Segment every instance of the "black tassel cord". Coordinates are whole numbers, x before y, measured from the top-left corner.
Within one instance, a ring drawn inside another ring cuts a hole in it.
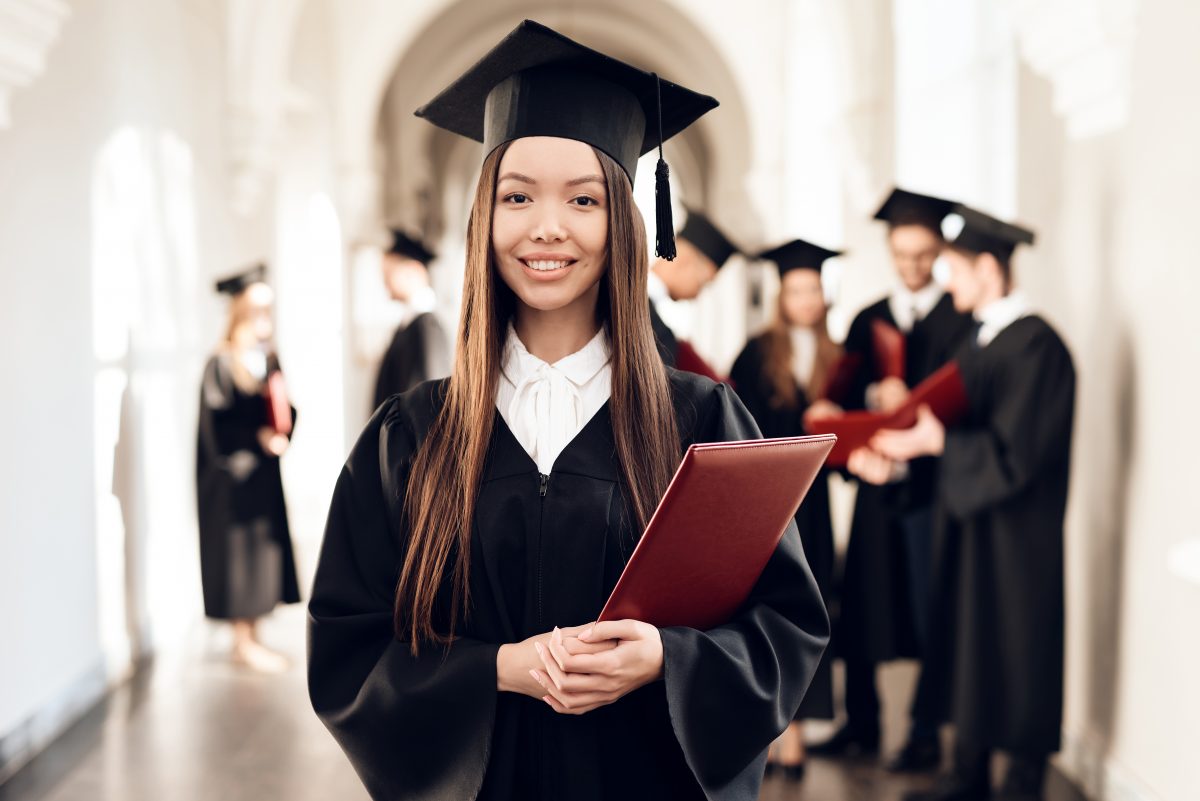
[[[661,87],[661,81],[655,73],[657,102],[659,153],[655,174],[656,210],[656,255],[667,260],[674,260],[676,253],[669,179],[669,169],[663,157],[663,141]]]

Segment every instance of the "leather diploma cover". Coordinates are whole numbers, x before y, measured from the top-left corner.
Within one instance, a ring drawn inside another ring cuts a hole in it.
[[[906,336],[895,327],[879,319],[874,319],[871,326],[872,346],[876,363],[877,376],[881,379],[892,377],[904,380],[906,373]]]
[[[931,375],[911,392],[907,401],[898,409],[890,413],[866,411],[853,411],[834,416],[810,419],[808,427],[812,433],[829,433],[837,435],[837,442],[827,459],[831,466],[844,466],[853,450],[866,446],[879,430],[908,428],[916,424],[918,407],[928,405],[933,413],[946,425],[952,425],[964,415],[968,407],[968,399],[957,364],[949,362]]]
[[[730,621],[748,597],[835,443],[835,436],[825,435],[691,445],[598,620],[637,619],[659,627],[684,626],[706,630]]]
[[[282,373],[278,371],[273,371],[268,378],[265,387],[269,425],[278,433],[286,436],[290,434],[292,429],[292,417],[290,405]]]

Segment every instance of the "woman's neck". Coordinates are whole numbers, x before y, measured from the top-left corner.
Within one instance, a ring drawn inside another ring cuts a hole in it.
[[[584,348],[601,327],[597,317],[595,304],[573,304],[567,307],[548,311],[540,310],[518,303],[513,325],[517,335],[529,353],[550,364],[554,363]]]

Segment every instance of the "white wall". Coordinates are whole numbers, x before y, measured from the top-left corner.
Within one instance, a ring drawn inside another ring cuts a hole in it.
[[[41,78],[14,96],[12,129],[0,132],[0,263],[4,280],[0,333],[5,345],[6,390],[0,397],[0,508],[4,512],[0,551],[0,637],[4,645],[0,668],[0,763],[11,763],[53,731],[72,707],[87,701],[128,666],[130,654],[104,650],[120,645],[125,624],[121,585],[128,580],[142,587],[141,610],[153,605],[157,614],[191,616],[198,607],[191,480],[196,378],[212,330],[205,314],[219,308],[205,289],[209,277],[243,256],[225,213],[223,18],[216,0],[163,3],[113,0],[75,4]],[[159,504],[142,520],[149,530],[131,534],[137,558],[124,560],[125,538],[108,492],[118,408],[124,366],[131,368],[146,406],[142,434],[167,433],[155,442],[156,462],[139,467]],[[124,322],[133,328],[133,347],[123,356],[111,328]],[[118,382],[107,389],[95,380],[106,365]],[[146,575],[125,576],[129,563]],[[105,336],[93,336],[96,325],[110,327]]]
[[[1068,539],[1068,656],[1065,766],[1099,797],[1187,801],[1200,797],[1200,778],[1194,763],[1200,736],[1200,585],[1169,568],[1173,549],[1200,536],[1199,470],[1194,455],[1200,447],[1200,430],[1188,423],[1200,388],[1200,325],[1193,306],[1200,291],[1194,230],[1198,212],[1200,110],[1182,98],[1200,76],[1200,56],[1191,39],[1200,26],[1200,6],[1166,0],[1144,0],[1139,4],[1127,123],[1111,133],[1080,140],[1065,137],[1062,120],[1046,122],[1051,90],[1026,76],[1022,94],[1021,213],[1047,232],[1042,246],[1032,251],[1022,268],[1023,282],[1059,321],[1073,349],[1080,379]]]

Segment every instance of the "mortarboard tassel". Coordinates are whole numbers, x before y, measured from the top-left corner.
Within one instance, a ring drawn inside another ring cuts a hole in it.
[[[659,157],[655,171],[656,215],[656,256],[672,261],[676,256],[676,251],[672,213],[672,205],[669,181],[669,169],[663,157],[661,82],[656,73],[657,106],[659,145]]]

